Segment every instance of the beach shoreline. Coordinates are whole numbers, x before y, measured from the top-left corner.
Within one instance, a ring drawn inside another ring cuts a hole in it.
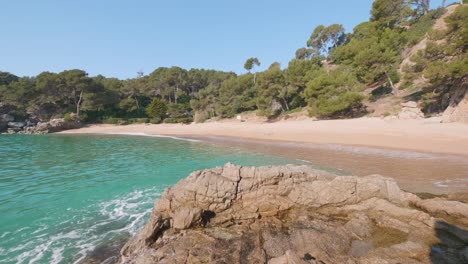
[[[199,141],[227,147],[237,147],[259,153],[290,158],[309,163],[318,168],[324,168],[336,171],[341,171],[345,174],[361,176],[379,174],[396,179],[402,188],[413,193],[430,193],[439,195],[457,192],[468,192],[468,125],[453,123],[444,124],[433,120],[385,120],[377,118],[359,118],[361,119],[317,121],[305,120],[281,121],[273,123],[224,121],[190,125],[176,124],[161,124],[157,125],[145,124],[123,125],[92,125],[82,128],[60,132],[60,134],[95,134],[163,137],[186,140],[195,142]]]
[[[63,131],[59,134],[132,134],[170,136],[189,138],[202,138],[215,137],[231,139],[238,139],[274,142],[306,143],[321,144],[331,144],[413,151],[433,153],[464,155],[468,156],[468,125],[459,123],[441,123],[436,119],[410,120],[387,120],[379,118],[360,118],[356,119],[314,121],[310,120],[288,120],[269,123],[265,122],[242,122],[230,120],[197,124],[142,124],[120,125],[94,124],[82,128]]]

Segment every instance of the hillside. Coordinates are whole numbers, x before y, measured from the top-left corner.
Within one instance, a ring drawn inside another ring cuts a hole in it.
[[[254,71],[262,62],[257,57],[247,58],[244,67],[248,73],[240,74],[215,70],[195,69],[186,70],[179,67],[161,67],[146,75],[140,71],[136,78],[121,80],[100,75],[91,77],[83,70],[74,69],[56,73],[44,72],[36,76],[20,77],[8,72],[0,72],[0,131],[21,132],[27,127],[56,118],[64,118],[64,122],[126,124],[131,123],[178,123],[203,122],[210,119],[234,118],[240,113],[252,112],[268,121],[281,119],[294,113],[302,112],[317,119],[333,119],[359,117],[365,115],[394,118],[420,118],[443,115],[444,122],[468,122],[467,74],[468,64],[466,48],[468,42],[467,29],[468,4],[454,4],[446,8],[429,9],[429,1],[375,0],[370,10],[370,19],[356,26],[352,32],[346,32],[341,24],[318,25],[305,42],[305,47],[299,48],[287,66],[273,63],[264,71]]]

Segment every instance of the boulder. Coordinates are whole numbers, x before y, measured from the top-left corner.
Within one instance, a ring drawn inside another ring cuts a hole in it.
[[[174,186],[167,189],[156,203],[147,223],[141,231],[127,242],[121,251],[120,261],[124,263],[399,263],[428,263],[432,261],[431,248],[437,241],[442,241],[435,246],[449,250],[452,257],[462,261],[465,253],[459,242],[465,240],[466,216],[464,212],[466,204],[440,199],[421,200],[416,196],[401,190],[393,179],[375,175],[363,177],[349,176],[338,176],[306,166],[292,166],[243,167],[227,164],[221,167],[193,172]],[[449,231],[451,235],[440,237]]]
[[[400,104],[402,107],[413,108],[417,108],[418,106],[416,102],[414,101],[406,101],[408,102],[404,102]]]
[[[12,122],[14,121],[14,117],[8,114],[4,114],[0,115],[0,121],[8,122]]]
[[[26,123],[24,122],[8,122],[8,127],[16,129],[18,128],[20,129],[26,126]]]
[[[56,118],[58,119],[53,119],[47,122],[38,122],[36,126],[31,130],[31,133],[36,134],[52,133],[62,131],[62,130],[73,129],[78,128],[82,126],[82,124],[77,122],[71,121],[66,121],[62,118]]]
[[[398,119],[408,120],[409,119],[424,119],[424,114],[418,107],[416,102],[412,101],[407,101],[409,102],[401,103],[402,108],[398,114]]]
[[[450,122],[455,122],[468,123],[468,85],[465,84],[464,86],[456,90],[449,103],[449,105],[444,112],[442,116],[442,120],[447,123]]]

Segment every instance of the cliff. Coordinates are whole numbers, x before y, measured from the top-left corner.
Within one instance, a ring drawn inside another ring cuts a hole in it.
[[[441,198],[423,200],[412,194],[401,190],[393,179],[375,175],[365,177],[337,176],[305,166],[244,167],[227,164],[225,166],[194,172],[167,190],[155,204],[154,209],[146,226],[121,249],[121,262],[126,263],[331,263],[461,263],[468,260],[468,204]]]

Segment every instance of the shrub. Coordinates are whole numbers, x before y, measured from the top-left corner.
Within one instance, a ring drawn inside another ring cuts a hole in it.
[[[167,106],[165,102],[160,98],[157,97],[152,100],[152,101],[148,106],[146,109],[146,112],[149,117],[157,117],[163,119],[166,115],[167,110]]]
[[[357,113],[361,113],[363,108],[362,101],[365,97],[361,94],[354,92],[348,92],[331,98],[321,97],[318,98],[315,103],[311,104],[310,106],[309,114],[312,116],[316,116],[324,118],[344,117],[353,116]]]
[[[69,122],[70,122],[74,121],[72,117],[70,112],[66,113],[65,112],[63,119],[64,117],[64,121]]]
[[[183,117],[181,118],[168,118],[164,119],[164,123],[182,123],[187,124],[193,122],[193,118],[191,117]]]

